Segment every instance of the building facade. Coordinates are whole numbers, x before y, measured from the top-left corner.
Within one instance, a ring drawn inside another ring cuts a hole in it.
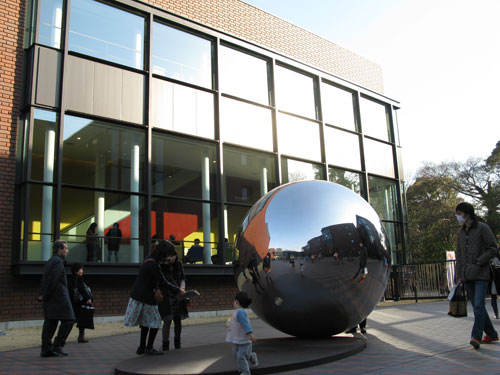
[[[59,238],[69,242],[68,262],[82,262],[97,298],[96,307],[100,315],[122,315],[138,267],[157,239],[175,239],[177,251],[185,263],[189,286],[200,290],[202,297],[192,301],[193,311],[230,309],[236,286],[232,277],[233,245],[240,222],[254,202],[280,184],[305,179],[323,179],[345,185],[366,199],[379,213],[388,234],[393,264],[405,262],[406,216],[403,175],[396,114],[400,103],[384,96],[381,69],[377,65],[322,38],[238,0],[147,0],[8,0],[0,7],[1,31],[2,106],[0,140],[2,154],[1,241],[0,289],[1,297],[0,321],[40,318],[40,305],[25,306],[26,297],[34,301],[44,262],[52,255],[52,241]]]

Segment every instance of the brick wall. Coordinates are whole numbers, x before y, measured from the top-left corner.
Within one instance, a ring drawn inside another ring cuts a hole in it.
[[[5,319],[6,315],[14,317],[21,313],[21,306],[25,296],[24,282],[20,282],[19,290],[11,274],[11,252],[13,220],[15,177],[15,154],[17,123],[21,101],[21,97],[23,50],[23,40],[25,0],[1,0],[0,5],[0,319]],[[27,310],[34,310],[30,306]]]
[[[328,40],[248,4],[238,0],[142,0],[142,2],[151,4],[218,30],[265,47],[293,58],[352,82],[380,93],[384,93],[382,70],[379,65]]]

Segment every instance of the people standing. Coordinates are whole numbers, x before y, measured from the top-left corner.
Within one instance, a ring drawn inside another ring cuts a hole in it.
[[[364,320],[359,323],[360,332],[363,334],[366,334],[367,331],[366,330],[367,319],[365,318]],[[346,333],[355,334],[357,331],[357,326],[354,327],[346,331]]]
[[[172,321],[174,322],[174,349],[181,349],[181,341],[182,321],[188,317],[187,303],[186,299],[180,300],[169,294],[164,298],[164,303],[159,304],[159,310],[163,321],[162,336],[162,350],[164,351],[169,350],[169,345],[170,329]],[[167,254],[167,261],[161,264],[161,270],[167,281],[168,281],[177,286],[183,291],[185,291],[186,279],[182,262],[179,261],[177,252],[173,250]]]
[[[154,342],[158,331],[161,326],[161,318],[158,309],[158,303],[155,297],[155,293],[158,288],[162,291],[165,297],[168,293],[177,294],[184,294],[184,290],[165,280],[160,268],[160,263],[166,261],[167,255],[171,250],[174,250],[174,246],[170,241],[161,240],[151,253],[144,261],[141,266],[135,282],[132,289],[124,320],[124,326],[131,326],[139,325],[141,328],[140,343],[136,352],[139,356],[143,354],[152,355],[164,354],[162,351],[158,351],[153,348]]]
[[[82,263],[73,263],[71,267],[72,274],[68,282],[68,288],[78,328],[79,328],[78,343],[86,343],[89,341],[85,336],[85,328],[87,328],[85,322],[81,318],[81,306],[86,305],[91,306],[94,298],[90,288],[85,284],[83,277],[84,272]]]
[[[67,338],[71,331],[75,318],[69,295],[68,288],[67,278],[65,270],[65,260],[68,254],[68,247],[66,241],[58,240],[54,242],[54,254],[45,264],[38,300],[43,303],[44,321],[41,338],[42,342],[40,357],[67,356],[68,354],[63,349]],[[60,320],[60,325],[57,335],[52,344],[52,340]]]
[[[89,262],[96,262],[98,257],[98,249],[99,247],[98,242],[97,223],[93,222],[89,227],[86,233],[87,256],[86,261]]]
[[[119,256],[118,254],[122,237],[122,233],[119,227],[119,223],[115,222],[106,235],[107,245],[108,249],[108,253],[107,262],[111,262],[113,252],[115,257],[115,262],[118,263],[119,261]]]
[[[228,323],[228,330],[226,338],[226,341],[233,343],[232,353],[237,362],[237,370],[242,375],[250,375],[250,370],[249,363],[255,366],[259,365],[256,353],[252,351],[252,343],[256,341],[256,340],[245,309],[250,305],[252,300],[249,297],[246,292],[240,292],[236,294],[233,304],[235,310]]]
[[[456,256],[456,269],[455,274],[459,285],[463,282],[469,299],[473,307],[474,317],[474,321],[471,336],[470,343],[475,349],[479,349],[481,343],[490,343],[494,341],[498,341],[498,334],[492,324],[485,307],[485,299],[490,275],[489,260],[499,253],[495,237],[487,224],[478,221],[474,212],[473,206],[465,201],[456,206],[456,215],[457,219],[462,225],[458,233],[457,249]],[[483,338],[483,331],[485,334]]]
[[[488,290],[489,289],[491,297],[491,303],[494,313],[495,319],[499,319],[499,314],[497,300],[498,290],[500,290],[500,260],[498,255],[491,259],[490,264],[491,278]]]

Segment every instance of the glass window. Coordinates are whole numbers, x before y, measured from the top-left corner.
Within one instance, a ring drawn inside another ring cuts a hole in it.
[[[277,186],[275,167],[275,160],[273,156],[259,154],[255,152],[245,151],[226,146],[225,145],[223,154],[224,160],[224,173],[226,192],[226,200],[232,202],[252,204],[269,191]]]
[[[93,120],[66,115],[64,119],[63,146],[62,183],[68,184],[121,190],[135,192],[144,190],[144,181],[143,174],[145,158],[144,132],[120,125],[115,125],[101,121]]]
[[[53,240],[53,192],[54,188],[52,186],[33,184],[28,184],[29,193],[26,199],[29,206],[28,216],[24,223],[26,225],[27,237],[27,245],[28,251],[26,260],[35,261],[47,260],[51,257],[53,252],[52,248]]]
[[[173,199],[165,199],[153,197],[152,203],[151,220],[151,227],[152,233],[160,239],[168,239],[173,237],[180,248],[180,257],[185,263],[200,264],[218,263],[219,219],[218,207],[214,204],[192,201]],[[195,240],[199,240],[199,245],[193,247]],[[191,246],[193,248],[190,253]]]
[[[226,142],[234,143],[250,147],[271,151],[273,150],[273,140],[272,117],[271,110],[264,108],[223,97],[221,100],[221,111],[220,115],[221,131],[221,138]]]
[[[321,88],[323,119],[326,123],[354,131],[356,130],[356,126],[354,114],[353,95],[351,92],[341,89],[329,84],[322,83]]]
[[[56,48],[60,48],[61,39],[62,23],[63,14],[62,9],[62,0],[42,0],[41,4],[39,30],[39,43],[45,45]]]
[[[212,139],[214,138],[214,103],[213,94],[158,79],[153,79],[152,110],[152,117],[151,122],[153,126],[165,129]]]
[[[337,129],[325,126],[324,130],[325,138],[325,144],[327,163],[353,169],[361,170],[361,160],[359,140],[359,136],[355,134],[350,133]]]
[[[143,261],[145,249],[144,222],[147,214],[144,210],[144,198],[136,195],[123,194],[67,188],[63,188],[61,194],[61,207],[60,238],[67,241],[69,250],[68,262],[95,262],[138,263]],[[121,233],[121,239],[118,234],[112,238],[119,241],[113,241],[107,234],[116,222]],[[119,250],[116,255],[114,248]]]
[[[281,159],[282,177],[282,182],[285,183],[304,180],[325,180],[324,176],[323,167],[320,165],[302,162],[282,157]]]
[[[235,247],[237,233],[243,220],[246,216],[250,207],[245,206],[241,206],[225,205],[225,226],[227,233],[226,239],[228,239],[228,243],[226,251],[226,261],[234,259],[238,259],[238,248]],[[232,254],[233,250],[237,252],[236,254]],[[231,253],[232,258],[227,257]]]
[[[71,0],[69,39],[68,44],[71,51],[80,53],[138,69],[143,69],[144,63],[144,43],[145,21],[143,17],[110,6],[94,0]]]
[[[384,143],[365,138],[364,143],[365,158],[366,170],[370,173],[381,175],[394,178],[395,177],[393,153],[392,146]]]
[[[153,28],[152,65],[153,69],[153,73],[207,88],[212,88],[212,45],[211,41],[160,23],[154,21]]]
[[[387,222],[383,222],[388,238],[391,250],[402,250],[402,245],[401,224],[397,223]]]
[[[43,181],[49,183],[54,182],[55,153],[58,140],[57,133],[57,114],[53,112],[37,109],[34,112],[32,139],[31,166],[31,178],[34,180]]]
[[[221,45],[219,52],[219,83],[221,91],[229,94],[267,105],[269,104],[267,68],[267,61],[252,56]]]
[[[382,220],[398,221],[398,216],[397,183],[386,179],[369,176],[368,180],[369,188],[369,202],[376,211]]]
[[[316,119],[316,110],[314,90],[314,79],[310,77],[276,65],[275,74],[276,100],[278,109],[314,119]]]
[[[391,141],[387,115],[386,110],[386,106],[367,99],[362,97],[360,99],[361,123],[363,134],[371,136],[386,141]]]
[[[329,167],[329,181],[342,185],[352,190],[358,194],[364,197],[365,195],[365,187],[364,180],[361,174],[344,170],[337,168]]]
[[[178,196],[210,200],[215,200],[217,196],[217,184],[216,179],[217,167],[216,146],[197,141],[153,133],[152,142],[151,158],[152,190],[153,194]]]
[[[305,120],[281,113],[278,113],[278,139],[279,151],[284,154],[317,161],[321,161],[321,152],[319,124],[315,122]]]

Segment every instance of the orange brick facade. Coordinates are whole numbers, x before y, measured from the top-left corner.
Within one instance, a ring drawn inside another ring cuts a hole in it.
[[[0,321],[36,320],[42,318],[41,306],[36,301],[40,276],[15,276],[12,271],[12,258],[15,188],[17,127],[23,92],[23,46],[26,0],[2,0],[0,6],[0,213]],[[383,93],[382,74],[379,66],[318,36],[238,0],[149,0],[142,1],[215,29],[264,47],[323,70],[354,83],[378,92]],[[192,301],[191,311],[206,311],[231,309],[236,287],[232,276],[189,276],[188,286],[199,290],[202,296]],[[133,276],[87,276],[87,283],[92,286],[97,298],[96,303],[97,315],[122,315],[125,309],[129,291],[134,281]]]

